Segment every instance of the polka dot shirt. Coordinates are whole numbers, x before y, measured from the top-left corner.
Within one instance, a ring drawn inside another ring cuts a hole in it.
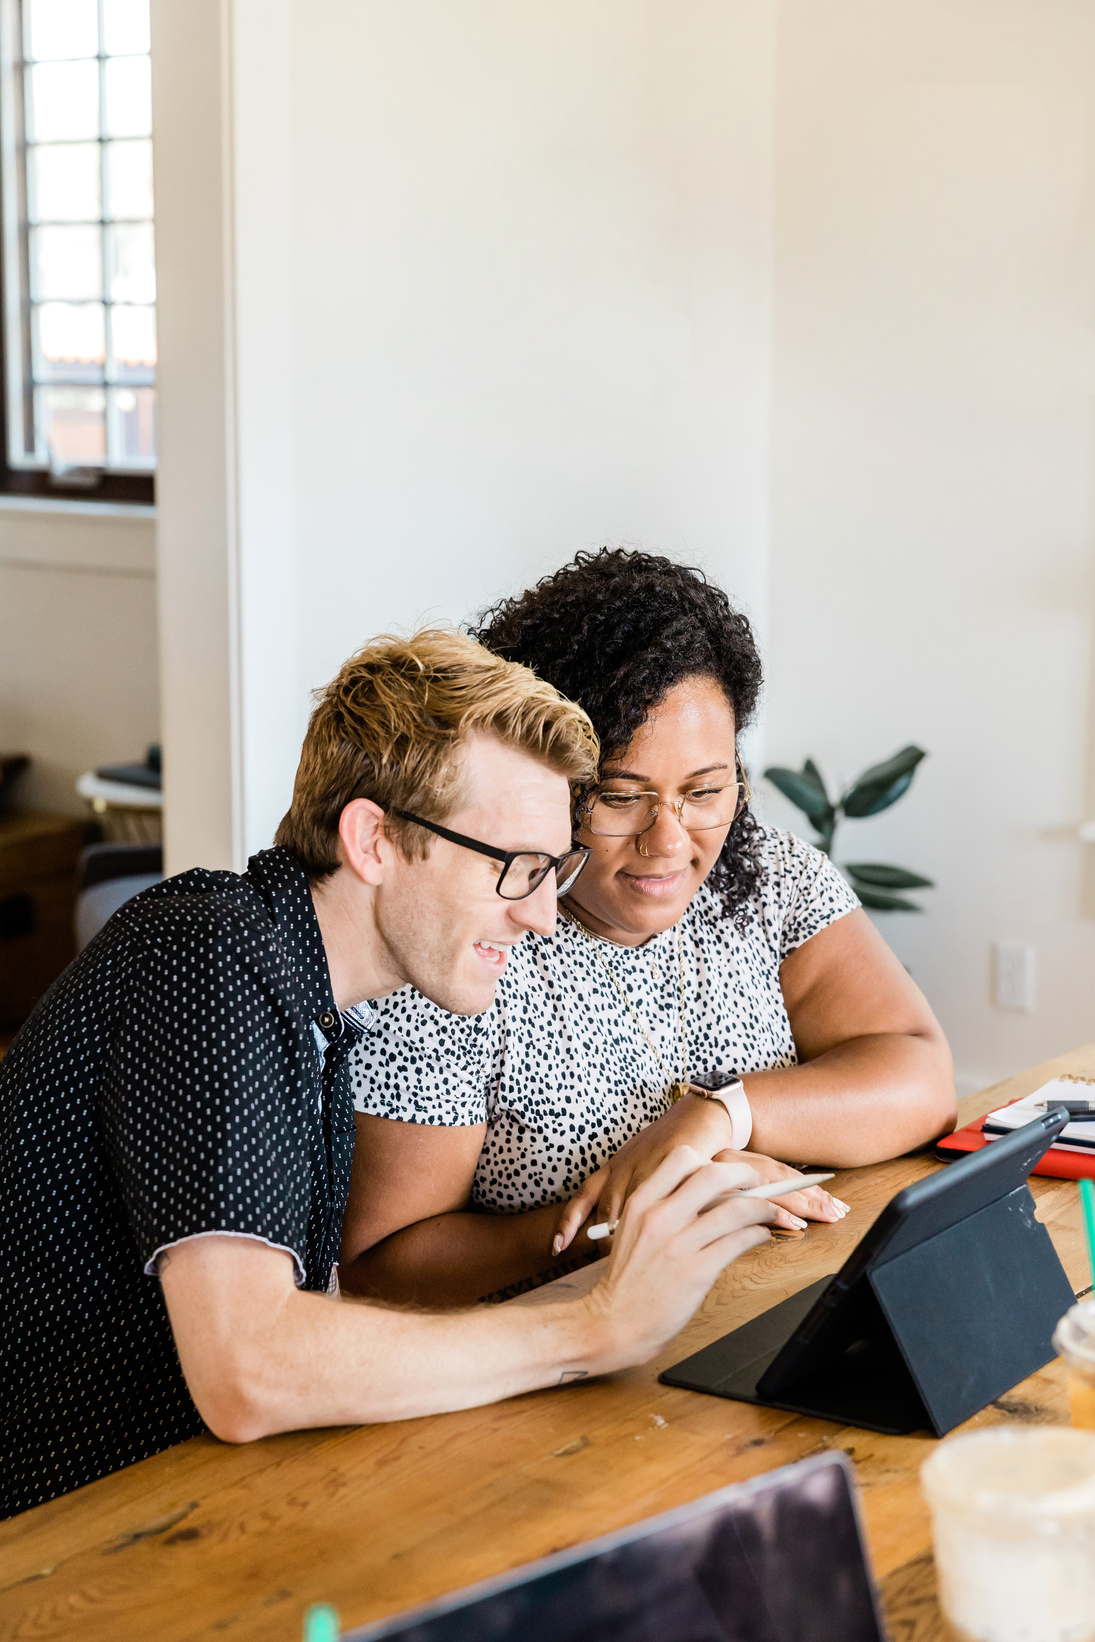
[[[405,1122],[454,1126],[486,1123],[488,1128],[473,1183],[472,1204],[484,1210],[507,1213],[565,1200],[632,1135],[668,1110],[668,1084],[681,1073],[681,1029],[677,926],[634,949],[595,939],[562,918],[552,937],[527,935],[512,952],[491,1011],[472,1017],[452,1016],[408,987],[379,1002],[373,1028],[349,1056],[357,1110]],[[796,1052],[779,981],[779,965],[789,953],[860,903],[827,856],[788,833],[765,829],[762,847],[764,878],[743,935],[727,917],[718,893],[702,885],[679,926],[684,973],[689,1080],[716,1089],[736,1073],[795,1065]],[[660,1066],[604,967],[607,962],[669,1071]]]
[[[46,994],[0,1064],[0,1515],[11,1515],[148,1456],[204,1429],[182,1376],[155,1267],[159,1253],[185,1239],[214,1232],[256,1238],[292,1254],[297,1285],[318,1291],[330,1288],[353,1149],[353,1113],[345,1059],[371,1012],[337,1012],[307,879],[287,851],[274,849],[253,857],[245,875],[197,870],[158,884],[125,905]]]

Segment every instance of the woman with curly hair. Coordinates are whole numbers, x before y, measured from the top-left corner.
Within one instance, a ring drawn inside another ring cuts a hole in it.
[[[821,851],[755,820],[735,739],[755,711],[762,671],[748,621],[701,573],[647,553],[608,549],[581,555],[529,591],[486,612],[474,636],[499,655],[528,666],[587,711],[602,742],[597,785],[575,793],[576,834],[591,856],[563,903],[557,926],[529,934],[492,960],[504,966],[493,1009],[475,1018],[450,1015],[408,987],[380,1002],[375,1028],[353,1053],[358,1135],[339,1271],[343,1289],[397,1301],[457,1305],[528,1282],[606,1249],[586,1236],[592,1223],[616,1220],[628,1195],[675,1145],[688,1144],[705,1157],[749,1162],[764,1180],[788,1179],[779,1219],[786,1230],[843,1216],[847,1207],[822,1190],[795,1191],[793,1160],[847,1167],[890,1157],[922,1144],[954,1123],[950,1051],[923,996],[870,923],[849,886]],[[489,838],[497,848],[521,848],[521,839]]]

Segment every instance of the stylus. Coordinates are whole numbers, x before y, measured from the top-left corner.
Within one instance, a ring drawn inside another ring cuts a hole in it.
[[[1044,1101],[1036,1103],[1035,1110],[1042,1110],[1047,1112],[1058,1105],[1062,1107],[1068,1112],[1071,1123],[1095,1122],[1095,1101],[1088,1099],[1078,1099],[1074,1100],[1064,1100]]]
[[[806,1189],[833,1178],[834,1171],[801,1176],[799,1179],[773,1182],[729,1193],[717,1201],[723,1201],[732,1197],[770,1199]],[[594,1225],[588,1229],[587,1236],[592,1240],[600,1240],[612,1234],[617,1228],[619,1220]]]

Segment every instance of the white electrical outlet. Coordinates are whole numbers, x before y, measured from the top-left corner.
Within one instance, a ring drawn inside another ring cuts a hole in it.
[[[1005,1011],[1031,1013],[1035,1007],[1035,947],[1012,942],[998,941],[994,943],[993,1001],[997,1008]]]

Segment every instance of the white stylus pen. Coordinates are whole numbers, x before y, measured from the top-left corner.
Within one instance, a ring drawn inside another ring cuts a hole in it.
[[[769,1199],[812,1187],[833,1178],[835,1171],[804,1175],[797,1179],[774,1182],[725,1194],[718,1202],[733,1197]],[[589,1228],[587,1234],[591,1240],[599,1240],[612,1234],[617,1228],[619,1220],[597,1224]]]

